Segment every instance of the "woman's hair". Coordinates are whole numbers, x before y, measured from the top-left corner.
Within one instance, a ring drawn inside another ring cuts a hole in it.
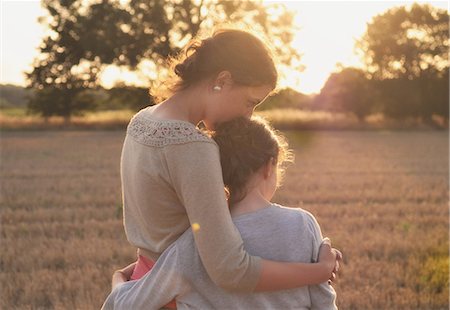
[[[291,161],[293,157],[286,140],[281,134],[276,131],[261,117],[254,116],[251,120],[243,117],[239,118],[220,124],[212,134],[213,138],[219,146],[221,163],[224,183],[227,191],[230,206],[245,198],[246,192],[246,186],[252,175],[271,160],[277,165],[278,181],[279,185],[284,172],[284,163]]]
[[[158,101],[166,98],[177,91],[182,90],[203,80],[213,77],[222,71],[229,71],[234,82],[241,85],[250,86],[255,86],[270,85],[274,90],[276,87],[278,75],[274,61],[274,57],[268,48],[268,44],[264,44],[259,38],[247,31],[232,29],[222,29],[215,31],[209,38],[201,39],[199,36],[191,40],[178,56],[169,59],[169,77],[157,86],[153,86],[150,90],[151,95]]]

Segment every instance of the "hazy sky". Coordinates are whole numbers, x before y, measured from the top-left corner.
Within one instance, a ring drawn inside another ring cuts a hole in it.
[[[302,64],[307,68],[302,72],[285,72],[286,78],[279,82],[283,86],[289,86],[305,93],[318,93],[325,82],[330,73],[334,71],[338,62],[348,66],[361,66],[360,61],[353,51],[355,39],[360,37],[365,32],[366,24],[373,16],[381,13],[393,6],[410,4],[414,1],[280,1],[276,1],[284,3],[290,10],[297,12],[295,22],[300,28],[295,37],[294,45],[302,55]],[[44,15],[45,11],[40,6],[40,1],[32,0],[24,1],[0,0],[1,12],[1,66],[0,83],[25,84],[25,80],[22,72],[29,69],[34,58],[38,55],[37,49],[46,31],[37,21],[38,16]],[[139,78],[123,69],[121,78],[117,76],[119,70],[109,67],[102,79],[104,86],[110,87],[116,79],[124,79],[131,82],[139,83]],[[448,9],[448,1],[417,1],[421,3],[429,3],[438,7]]]

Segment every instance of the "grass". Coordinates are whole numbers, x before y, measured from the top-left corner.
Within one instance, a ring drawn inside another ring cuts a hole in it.
[[[313,130],[317,129],[328,130],[369,130],[392,129],[448,129],[448,121],[441,117],[435,115],[433,118],[433,123],[426,124],[419,119],[410,118],[401,121],[388,119],[381,114],[376,114],[368,116],[364,121],[359,121],[354,115],[347,113],[333,113],[321,111],[306,111],[295,109],[272,109],[274,110],[258,111],[256,113],[268,119],[277,128],[285,130]],[[128,110],[117,110],[88,112],[81,116],[72,116],[70,124],[65,124],[63,117],[52,116],[46,121],[41,117],[34,115],[28,115],[25,109],[16,108],[14,109],[0,109],[0,129],[4,130],[33,130],[66,129],[74,130],[79,129],[124,129],[135,112]]]
[[[64,124],[64,117],[53,116],[48,118],[47,121],[40,117],[35,115],[27,115],[26,110],[24,109],[2,109],[0,112],[0,129],[5,130],[38,130],[61,129],[121,129],[125,128],[134,112],[130,110],[114,110],[106,111],[88,112],[81,116],[72,116],[70,125]]]
[[[0,115],[7,117],[16,118],[23,117],[27,116],[27,110],[24,108],[5,108],[0,110]]]
[[[338,295],[338,306],[343,309],[448,309],[449,284],[448,225],[449,214],[448,203],[448,133],[439,131],[291,131],[286,133],[296,156],[295,162],[288,167],[283,187],[277,192],[274,201],[287,206],[304,208],[316,215],[324,233],[344,253],[344,263],[338,280],[334,285]],[[119,163],[124,131],[2,131],[1,138],[1,238],[2,250],[0,254],[0,309],[98,309],[109,292],[112,271],[135,260],[135,249],[128,244],[122,225]]]

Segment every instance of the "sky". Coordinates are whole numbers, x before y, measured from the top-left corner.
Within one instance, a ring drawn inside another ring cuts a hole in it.
[[[355,40],[361,37],[366,30],[366,26],[373,16],[381,13],[394,6],[410,4],[414,1],[275,1],[283,4],[290,10],[296,13],[295,24],[299,29],[295,34],[293,45],[302,55],[301,63],[306,69],[301,72],[285,69],[280,83],[280,87],[290,87],[306,94],[319,93],[330,74],[337,70],[337,63],[347,66],[362,67],[362,62],[354,52],[354,46]],[[24,86],[26,81],[22,71],[29,71],[34,58],[38,55],[38,47],[46,33],[46,29],[38,23],[38,17],[46,14],[40,5],[40,1],[32,0],[0,0],[1,18],[0,61],[1,65],[0,84],[14,84]],[[116,80],[124,80],[128,82],[142,85],[138,75],[110,66],[105,71],[101,80],[104,87],[111,87]],[[427,3],[440,8],[448,9],[448,1],[415,1],[421,3]]]

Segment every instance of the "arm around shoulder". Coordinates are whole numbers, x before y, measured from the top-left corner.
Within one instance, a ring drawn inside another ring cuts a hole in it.
[[[180,145],[172,145],[166,149],[167,164],[172,184],[181,202],[185,207],[191,225],[196,224],[197,229],[194,234],[194,239],[202,262],[209,276],[214,283],[226,290],[239,292],[272,291],[287,289],[324,282],[328,279],[331,272],[328,265],[320,263],[312,264],[279,262],[262,259],[258,257],[249,255],[244,248],[242,239],[237,229],[232,222],[225,195],[218,146],[211,142],[197,142]]]
[[[222,288],[230,291],[249,292],[253,291],[260,277],[261,258],[249,255],[244,249],[242,239],[237,229],[232,222],[225,194],[218,147],[214,142],[202,141],[168,146],[165,153],[170,179],[179,198],[185,209],[191,225],[196,224],[197,229],[194,234],[194,238],[200,257],[205,268],[212,281]]]

